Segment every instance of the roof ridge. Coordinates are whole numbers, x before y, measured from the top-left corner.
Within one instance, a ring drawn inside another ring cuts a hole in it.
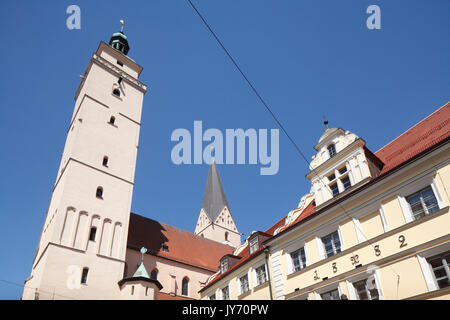
[[[390,141],[373,153],[376,155],[376,153],[377,153],[404,135],[417,126],[424,121],[429,118],[433,115],[438,112],[442,109],[447,106],[450,106],[450,101],[448,101],[438,109],[433,112],[421,120],[416,123],[408,129],[395,138]]]

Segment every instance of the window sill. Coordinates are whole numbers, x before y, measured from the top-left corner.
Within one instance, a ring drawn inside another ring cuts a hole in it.
[[[240,294],[239,296],[238,294],[238,299],[244,298],[245,297],[249,295],[252,291],[249,289],[249,290],[245,292]]]
[[[292,272],[289,274],[288,274],[286,278],[289,279],[297,275],[298,274],[302,273],[306,268],[308,268],[308,266],[299,270]]]
[[[266,287],[268,287],[269,282],[266,280],[264,283],[260,284],[253,288],[254,291],[257,291]]]

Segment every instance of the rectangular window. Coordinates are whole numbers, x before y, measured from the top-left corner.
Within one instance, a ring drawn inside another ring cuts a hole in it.
[[[230,300],[229,293],[229,289],[227,285],[226,287],[225,287],[221,289],[222,295],[222,300]]]
[[[439,210],[439,207],[435,196],[431,187],[429,186],[405,198],[410,206],[415,220],[425,216],[426,214],[430,214],[435,212]]]
[[[367,284],[368,279],[363,279],[365,280],[358,281],[352,284],[355,289],[357,298],[360,300],[379,300],[379,295],[378,290],[374,282],[371,287],[374,287],[371,289],[368,288],[368,282]]]
[[[336,231],[322,238],[322,241],[324,245],[327,258],[328,258],[340,252],[341,252],[341,244],[338,232]]]
[[[258,237],[256,236],[250,240],[249,251],[250,255],[251,254],[255,252],[259,249]]]
[[[437,283],[440,289],[450,286],[450,251],[446,251],[448,252],[426,259],[431,266]]]
[[[300,270],[306,267],[306,257],[304,248],[302,248],[300,249],[295,251],[290,254],[291,256],[293,268],[293,272],[299,271]]]
[[[337,183],[333,183],[335,184],[330,185],[330,188],[332,192],[332,196],[334,197],[339,194],[339,191]]]
[[[334,289],[334,290],[329,291],[322,294],[321,295],[321,299],[324,300],[340,300],[339,293],[338,289]]]
[[[328,176],[328,179],[331,183],[331,181],[335,180],[335,174],[332,174]]]
[[[241,294],[245,293],[249,291],[249,285],[248,276],[247,274],[239,278],[240,286],[240,292]]]
[[[351,187],[351,185],[350,180],[348,176],[345,176],[345,177],[341,179],[341,181],[344,187],[344,190],[346,190]]]
[[[260,285],[266,282],[267,280],[266,272],[266,268],[265,265],[263,265],[255,269],[256,273],[257,283],[257,285]]]

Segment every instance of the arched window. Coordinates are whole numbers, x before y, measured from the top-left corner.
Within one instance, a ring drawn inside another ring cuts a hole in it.
[[[113,89],[113,94],[118,97],[120,97],[120,90],[118,88],[114,88],[116,89]]]
[[[157,269],[153,269],[151,272],[150,277],[150,279],[155,280],[157,280],[158,271]]]
[[[110,124],[114,125],[115,121],[115,117],[113,116],[111,116],[109,122]]]
[[[131,288],[131,295],[134,295],[134,284]]]
[[[95,227],[91,227],[90,231],[89,240],[91,241],[95,241],[95,239],[97,228]]]
[[[87,284],[87,278],[89,269],[86,266],[82,271],[81,284]]]
[[[103,188],[102,187],[98,187],[96,191],[96,197],[102,199],[103,192]]]
[[[336,154],[336,149],[334,144],[330,144],[327,148],[329,153],[330,158],[334,157]]]
[[[227,232],[225,232],[225,241],[229,241],[228,240],[229,233]]]
[[[189,280],[186,276],[184,279],[183,277],[182,284],[182,295],[187,296],[188,296],[188,288]]]
[[[108,166],[108,158],[109,157],[105,156],[104,155],[102,165],[106,167]]]

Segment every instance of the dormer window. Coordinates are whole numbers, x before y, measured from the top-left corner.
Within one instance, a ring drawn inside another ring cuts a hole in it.
[[[221,260],[220,265],[220,270],[222,274],[228,271],[228,257],[225,257]]]
[[[334,144],[330,144],[327,148],[329,153],[330,158],[334,157],[335,156],[337,152],[336,151],[335,145]]]
[[[257,235],[257,234],[249,240],[249,253],[251,254],[257,251],[258,251],[259,247],[259,239]]]

